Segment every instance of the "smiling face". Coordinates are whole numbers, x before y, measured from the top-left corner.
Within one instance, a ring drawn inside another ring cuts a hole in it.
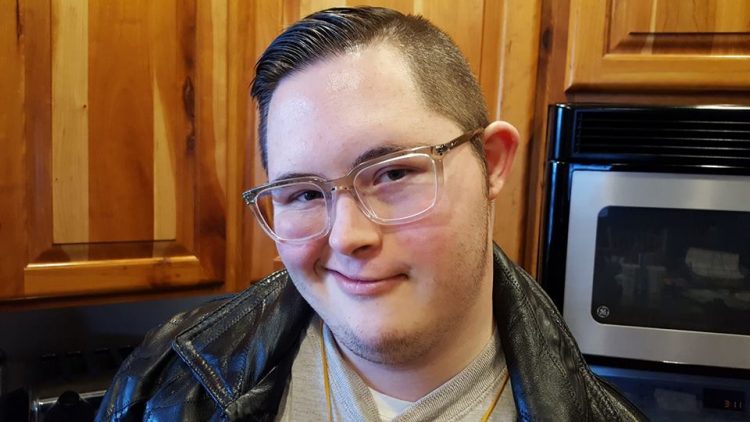
[[[465,335],[464,331],[491,323],[491,262],[489,234],[490,207],[481,164],[468,143],[445,156],[442,192],[436,205],[423,219],[403,225],[384,226],[374,223],[364,215],[350,192],[334,193],[335,218],[329,235],[303,244],[277,243],[279,253],[298,290],[331,329],[338,342],[354,354],[371,362],[404,363],[418,358],[432,349]],[[284,78],[274,93],[270,104],[267,135],[269,181],[275,181],[287,174],[309,174],[332,180],[347,174],[360,158],[395,149],[444,143],[462,134],[463,130],[455,122],[427,109],[410,76],[408,65],[396,50],[387,44],[376,44],[313,64]]]

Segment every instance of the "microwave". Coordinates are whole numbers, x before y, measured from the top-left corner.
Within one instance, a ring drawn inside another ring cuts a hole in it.
[[[750,108],[731,106],[661,107],[583,104],[555,104],[549,110],[549,149],[546,167],[547,186],[538,278],[558,307],[584,355],[689,366],[750,370]]]

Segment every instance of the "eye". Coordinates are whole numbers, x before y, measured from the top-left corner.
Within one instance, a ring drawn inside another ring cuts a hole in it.
[[[377,184],[393,182],[400,180],[410,175],[413,172],[409,169],[403,168],[390,168],[378,172],[373,180],[373,184],[377,185]]]
[[[274,205],[279,206],[297,206],[309,205],[315,201],[324,198],[324,193],[310,185],[304,185],[302,186],[286,186],[274,189],[270,193],[273,199]]]
[[[289,201],[290,202],[294,201],[307,202],[313,201],[317,199],[321,199],[323,197],[323,193],[319,191],[315,190],[304,190],[306,191],[301,191],[290,196]]]

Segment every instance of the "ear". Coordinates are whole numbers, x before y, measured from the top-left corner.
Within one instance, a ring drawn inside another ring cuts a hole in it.
[[[520,138],[518,131],[509,123],[502,121],[496,121],[489,124],[485,129],[483,135],[483,145],[486,158],[488,183],[488,197],[491,201],[496,198],[501,190],[510,171],[515,154]]]

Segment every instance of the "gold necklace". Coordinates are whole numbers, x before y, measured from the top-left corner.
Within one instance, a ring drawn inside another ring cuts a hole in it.
[[[328,365],[323,338],[323,331],[324,327],[321,319],[321,329],[320,342],[321,358],[324,375],[324,389],[325,393],[328,417],[328,422],[333,422],[332,404],[329,377]],[[486,411],[480,421],[483,422],[487,422],[490,416],[494,410],[506,386],[509,379],[508,371],[506,370],[502,384],[499,391],[494,398],[490,406]]]

